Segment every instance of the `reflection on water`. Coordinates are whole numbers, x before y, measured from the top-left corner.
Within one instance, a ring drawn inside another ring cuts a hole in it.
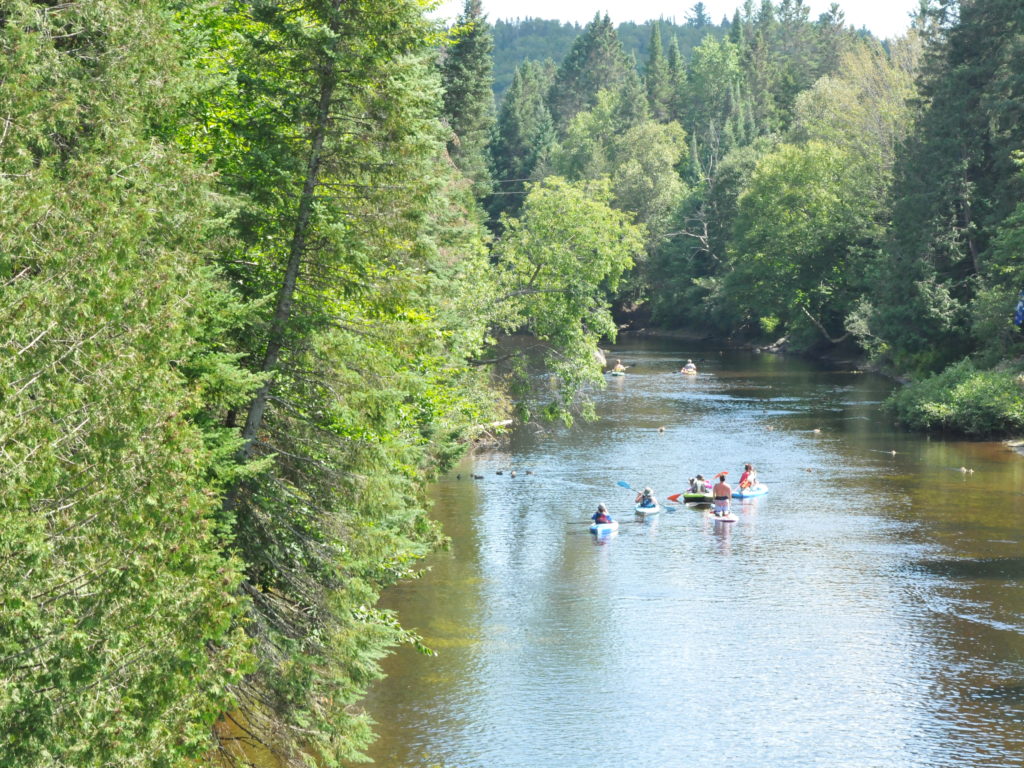
[[[877,409],[890,386],[882,379],[849,371],[822,371],[799,360],[646,342],[620,348],[615,354],[633,368],[597,396],[600,421],[571,429],[523,429],[507,447],[472,459],[435,486],[436,514],[453,540],[451,551],[432,556],[424,578],[389,591],[384,600],[440,654],[430,659],[405,648],[385,663],[390,678],[376,688],[367,703],[382,737],[370,752],[381,766],[415,768],[442,764],[450,768],[762,766],[1000,766],[1024,764],[1024,554],[1024,461],[1000,445],[949,442],[896,432]],[[682,506],[638,524],[630,513],[632,493],[615,484],[651,485],[661,498],[684,489],[687,477],[729,470],[734,481],[746,461],[754,462],[771,493],[733,505],[737,523],[718,523],[703,510]],[[618,535],[597,541],[583,524],[601,500],[623,521]],[[701,375],[688,378],[675,373],[685,358],[693,357]]]

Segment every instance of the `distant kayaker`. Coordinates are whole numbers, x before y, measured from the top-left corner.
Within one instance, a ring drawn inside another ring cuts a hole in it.
[[[723,473],[718,476],[718,482],[713,486],[714,508],[714,514],[717,516],[728,514],[731,501],[732,489],[730,485],[726,482],[726,475]]]
[[[617,359],[615,364],[612,369],[612,371],[617,372],[624,372],[627,367],[622,364],[621,360]]]
[[[695,365],[691,359],[688,359],[685,365],[681,368],[680,373],[689,374],[693,374],[697,373],[697,369]]]
[[[654,496],[651,488],[646,487],[636,497],[635,502],[639,507],[646,508],[653,508],[658,506],[658,502]]]
[[[592,520],[597,524],[613,523],[613,519],[608,512],[606,505],[603,503],[598,503],[597,512],[592,516]]]
[[[757,485],[757,474],[755,469],[752,464],[748,463],[744,465],[744,471],[739,482],[739,487],[742,491],[753,487]]]

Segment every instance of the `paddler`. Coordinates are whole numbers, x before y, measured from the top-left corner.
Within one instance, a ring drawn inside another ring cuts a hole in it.
[[[739,485],[740,490],[747,490],[757,485],[757,474],[755,469],[752,464],[748,463],[744,465],[744,471],[740,478]]]
[[[620,359],[617,359],[615,364],[612,369],[613,372],[623,372],[626,370],[626,366],[623,365]]]
[[[658,502],[654,496],[651,488],[646,487],[636,496],[635,503],[642,508],[653,508],[658,506]]]
[[[613,519],[608,512],[606,505],[603,503],[599,503],[596,512],[592,516],[592,520],[597,524],[604,524],[613,522]]]

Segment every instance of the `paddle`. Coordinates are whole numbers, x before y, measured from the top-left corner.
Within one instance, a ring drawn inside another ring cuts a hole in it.
[[[636,492],[626,481],[617,481],[616,485],[625,489]],[[677,511],[675,507],[664,505],[662,505],[662,509],[668,512],[672,512]],[[679,494],[667,497],[668,500],[674,501],[678,502],[678,498]],[[638,514],[645,514],[642,512],[638,512]]]
[[[566,521],[566,525],[592,525],[595,523],[592,521]],[[641,524],[637,521],[633,520],[619,520],[619,525],[634,524]]]

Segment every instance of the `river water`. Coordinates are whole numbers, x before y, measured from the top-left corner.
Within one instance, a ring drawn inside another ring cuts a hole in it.
[[[369,754],[386,768],[597,768],[656,768],[800,766],[912,767],[1024,766],[1024,460],[1001,444],[947,441],[899,432],[878,408],[892,386],[886,380],[851,370],[826,370],[802,360],[660,341],[633,341],[612,352],[631,368],[595,397],[600,420],[571,428],[522,429],[504,447],[469,458],[435,486],[436,513],[453,545],[428,559],[423,577],[389,590],[382,601],[438,653],[431,658],[404,647],[384,664],[389,677],[374,688],[367,703],[381,737]],[[680,506],[645,523],[624,522],[617,534],[597,541],[582,524],[601,500],[623,521],[632,521],[632,494],[615,484],[650,485],[661,498],[684,489],[688,476],[726,471],[735,482],[745,461],[754,463],[770,494],[735,506],[737,523],[717,523],[700,510]],[[687,356],[700,367],[697,378],[676,373]]]

